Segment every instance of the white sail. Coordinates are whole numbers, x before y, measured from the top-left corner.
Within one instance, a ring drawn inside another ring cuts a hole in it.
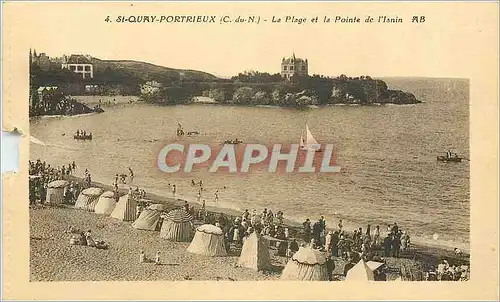
[[[309,129],[307,123],[306,126],[306,144],[307,146],[312,145],[317,145],[318,143],[313,136]]]
[[[301,135],[300,139],[300,143],[299,144],[300,148],[304,148],[305,144],[303,136]]]

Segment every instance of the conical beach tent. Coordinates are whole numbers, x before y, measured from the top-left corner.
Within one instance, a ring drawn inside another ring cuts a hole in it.
[[[282,273],[281,280],[288,280],[311,281],[329,281],[325,257],[317,250],[307,247],[301,247],[289,260]]]
[[[193,239],[191,243],[187,249],[187,251],[193,253],[208,256],[227,256],[227,254],[224,243],[224,236],[222,231],[220,228],[210,224],[204,224],[197,228]]]
[[[65,189],[69,184],[69,182],[65,180],[57,180],[49,183],[47,187],[46,202],[49,203],[56,204],[60,204],[64,203],[64,195]]]
[[[75,208],[78,208],[83,209],[89,211],[94,211],[96,205],[99,199],[100,195],[102,195],[103,191],[101,188],[94,187],[92,188],[88,188],[82,191],[78,197],[76,202],[75,204]]]
[[[160,237],[173,241],[180,242],[188,242],[192,239],[193,227],[192,220],[193,222],[193,217],[183,209],[176,209],[169,212],[164,218],[160,232]]]
[[[374,276],[373,272],[368,266],[362,258],[359,262],[348,271],[345,280],[348,281],[374,281]]]
[[[270,258],[269,247],[267,241],[254,231],[249,236],[245,241],[243,245],[240,257],[238,261],[238,265],[244,267],[256,270],[257,271],[266,269],[271,267]]]
[[[155,231],[159,221],[161,213],[166,210],[166,206],[162,204],[153,204],[143,210],[139,216],[131,226],[137,229]]]
[[[100,196],[98,201],[95,207],[95,213],[100,214],[110,215],[117,203],[115,199],[115,193],[111,191],[106,191]]]
[[[133,221],[135,220],[137,215],[137,204],[135,200],[127,194],[121,197],[115,207],[110,216],[124,221]]]

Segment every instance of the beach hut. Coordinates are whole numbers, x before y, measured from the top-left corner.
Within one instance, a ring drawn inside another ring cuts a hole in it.
[[[47,189],[46,202],[49,203],[56,204],[60,204],[64,203],[64,193],[66,188],[69,184],[69,182],[65,180],[55,180],[57,181],[53,181],[48,184]]]
[[[208,256],[227,256],[227,252],[225,248],[223,231],[220,228],[210,224],[204,224],[197,228],[193,239],[191,243],[187,249],[187,251],[193,253]]]
[[[137,204],[135,200],[127,194],[121,197],[115,207],[110,216],[124,221],[135,221],[137,212]]]
[[[98,201],[96,205],[95,206],[95,213],[100,214],[110,215],[116,205],[115,193],[111,191],[106,191],[100,196]]]
[[[362,259],[348,271],[346,276],[345,281],[375,281],[373,272],[363,259]]]
[[[96,205],[98,201],[100,196],[102,195],[103,191],[101,188],[93,187],[92,188],[88,188],[83,190],[78,197],[75,204],[75,208],[78,208],[83,209],[89,211],[94,211]]]
[[[188,242],[192,239],[193,229],[193,217],[183,209],[176,209],[169,212],[164,218],[160,232],[160,237],[173,241],[180,242]]]
[[[281,280],[317,281],[329,281],[325,257],[317,250],[310,247],[300,247],[298,251],[290,258],[282,273]]]
[[[155,231],[160,220],[160,216],[162,212],[166,210],[166,206],[162,204],[152,204],[141,212],[139,216],[132,225],[133,228],[145,230]]]
[[[241,254],[238,261],[238,266],[249,268],[258,271],[267,269],[271,267],[269,249],[268,242],[255,232],[252,232],[249,236],[244,242],[242,249]]]

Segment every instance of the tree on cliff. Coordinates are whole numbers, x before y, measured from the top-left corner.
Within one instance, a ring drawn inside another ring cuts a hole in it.
[[[233,94],[233,96],[232,103],[239,104],[251,104],[254,94],[255,94],[253,89],[249,87],[239,87]]]

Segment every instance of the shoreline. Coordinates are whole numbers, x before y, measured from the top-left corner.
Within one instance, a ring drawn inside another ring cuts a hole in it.
[[[470,264],[470,250],[462,250],[463,255],[459,258],[455,255],[453,248],[437,244],[435,245],[412,241],[411,246],[411,252],[414,258],[418,257],[424,262],[432,266],[445,259],[455,262]],[[196,204],[195,208],[198,210],[200,208],[201,204],[194,200],[190,200],[181,196],[173,197],[169,197],[154,193],[146,192],[146,199],[151,201],[153,203],[161,203],[172,207],[170,208],[182,207],[186,201],[191,205]],[[206,204],[206,209],[207,213],[216,215],[223,214],[232,217],[241,216],[241,212],[230,208],[213,206],[209,204]],[[288,227],[292,233],[301,234],[302,226],[300,223],[289,219],[284,219],[283,223],[285,227]],[[106,191],[113,191],[113,187],[98,181],[92,181],[91,186],[100,188]],[[67,180],[83,183],[83,178],[81,177],[70,175]],[[128,194],[128,185],[122,185],[118,187],[120,194]],[[346,230],[346,232],[352,236],[352,230]],[[135,183],[133,187],[137,186]]]

